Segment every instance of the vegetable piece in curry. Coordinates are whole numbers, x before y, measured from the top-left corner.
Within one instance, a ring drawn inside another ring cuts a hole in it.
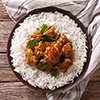
[[[39,70],[43,71],[47,71],[49,75],[50,74],[52,75],[50,76],[55,76],[59,75],[59,72],[63,72],[63,73],[67,72],[68,68],[73,64],[72,59],[74,53],[72,49],[72,45],[71,43],[65,35],[59,36],[61,35],[57,35],[57,34],[53,28],[51,27],[53,26],[47,26],[46,24],[42,24],[38,30],[33,33],[29,38],[27,42],[27,49],[25,51],[25,55],[26,63],[30,65],[30,66],[34,66]]]

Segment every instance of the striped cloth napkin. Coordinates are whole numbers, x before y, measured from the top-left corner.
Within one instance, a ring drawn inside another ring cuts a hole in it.
[[[46,93],[48,100],[79,100],[81,97],[86,87],[89,80],[90,75],[97,69],[100,68],[100,0],[2,0],[2,2],[6,9],[11,19],[16,23],[19,18],[30,11],[37,8],[45,7],[49,6],[53,6],[66,10],[70,12],[74,15],[83,23],[87,30],[91,40],[92,44],[92,54],[89,66],[86,73],[85,73],[84,77],[83,77],[72,86],[71,87],[64,90],[58,92],[54,92]]]

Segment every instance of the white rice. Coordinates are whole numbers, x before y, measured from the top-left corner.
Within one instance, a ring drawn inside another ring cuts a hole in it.
[[[11,44],[12,44],[11,49],[11,55],[9,55],[13,58],[12,63],[13,61],[13,66],[15,67],[14,71],[15,71],[22,75],[23,79],[28,81],[31,85],[36,87],[37,86],[43,89],[48,88],[51,90],[54,90],[56,86],[58,88],[66,84],[70,81],[74,82],[73,81],[76,76],[82,72],[84,63],[86,60],[86,37],[83,33],[81,29],[82,28],[79,28],[75,22],[66,15],[64,16],[60,13],[57,12],[53,13],[52,12],[48,13],[43,12],[39,14],[35,14],[26,18],[23,23],[20,23],[20,26],[15,30],[13,38]],[[72,49],[74,50],[73,65],[71,65],[66,73],[64,75],[61,71],[60,73],[57,77],[53,77],[49,74],[48,73],[37,70],[34,66],[32,67],[31,67],[27,64],[26,64],[25,60],[25,56],[24,51],[26,48],[26,43],[28,39],[36,30],[41,24],[43,24],[44,23],[48,25],[49,26],[50,24],[54,28],[56,33],[61,35],[64,34],[65,34],[72,43]]]

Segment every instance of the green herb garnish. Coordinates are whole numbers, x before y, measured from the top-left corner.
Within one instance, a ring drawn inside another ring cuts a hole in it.
[[[51,26],[47,27],[47,29],[45,31],[45,32],[51,28],[53,26]]]
[[[50,41],[55,41],[56,39],[49,37],[45,37],[41,38],[42,42],[52,40]]]
[[[61,44],[60,45],[60,46],[64,45],[58,40],[57,39],[57,43]]]
[[[58,74],[59,76],[59,72],[60,73],[58,69],[54,67],[53,66],[49,73],[50,75],[56,77]]]
[[[48,27],[47,25],[43,23],[40,27],[39,30],[42,34],[43,34]]]
[[[38,69],[46,69],[48,64],[42,65],[44,64],[38,63],[37,66]]]
[[[34,40],[29,40],[29,42],[27,48],[30,49],[28,48],[32,49],[35,48],[33,47],[37,45],[38,47],[39,43],[38,41],[33,39]]]
[[[59,61],[60,63],[60,58],[58,58],[54,64],[55,66]]]
[[[37,28],[37,30],[39,30],[42,34],[52,27],[53,26],[46,26],[48,25],[43,23],[40,27],[41,28]]]

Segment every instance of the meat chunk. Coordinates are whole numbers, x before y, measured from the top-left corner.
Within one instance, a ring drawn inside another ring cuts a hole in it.
[[[55,50],[56,54],[55,55],[56,59],[60,58],[62,54],[62,52],[61,47],[59,43],[55,43],[53,46]]]
[[[51,44],[54,42],[50,42],[47,41],[43,42],[44,43],[46,47],[51,46]]]
[[[37,30],[37,31],[34,32],[29,38],[27,42],[27,47],[29,43],[29,41],[34,39],[35,40],[40,41],[40,39],[44,36],[40,33],[41,32]]]
[[[44,57],[47,58],[49,62],[54,63],[55,63],[56,60],[61,57],[62,54],[61,47],[62,46],[58,45],[60,44],[55,42],[50,45],[52,46],[48,46],[46,49],[44,53]]]
[[[34,32],[29,39],[29,41],[32,37],[33,38],[38,41],[40,41],[40,40],[43,36],[42,32],[41,34],[39,30],[38,30]]]
[[[69,41],[67,37],[64,35],[62,35],[59,39],[60,42],[64,44]]]
[[[47,41],[46,42],[42,42],[40,41],[38,46],[35,46],[34,49],[35,56],[36,54],[38,58],[39,57],[41,56],[41,53],[42,55],[45,50],[47,46],[51,45],[51,43]]]
[[[25,54],[26,58],[28,56],[30,56],[34,54],[32,50],[33,49],[27,49],[25,50]]]
[[[55,66],[58,70],[64,73],[66,72],[70,65],[71,66],[72,65],[72,61],[69,59],[65,59],[63,63],[62,64],[60,63]]]
[[[41,69],[42,71],[50,71],[53,66],[53,64],[49,62],[48,61],[45,57],[44,59],[41,59],[40,62],[41,64],[46,65],[47,64],[46,68],[45,69]],[[40,69],[39,69],[39,70],[40,70]]]
[[[65,44],[62,48],[62,52],[65,57],[68,58],[72,56],[73,56],[73,51],[71,47],[71,43],[69,42]]]
[[[57,53],[61,48],[62,47],[58,44],[60,43],[54,43],[53,46],[55,49]]]
[[[37,56],[33,55],[34,54],[32,50],[33,49],[26,49],[25,52],[25,57],[26,63],[30,65],[31,66],[35,66],[37,64],[38,60]]]
[[[46,49],[46,51],[44,53],[44,57],[48,59],[49,62],[54,63],[55,63],[56,59],[55,55],[56,53],[54,47],[52,47],[48,46]]]
[[[55,33],[53,28],[48,29],[43,35],[46,36],[53,38],[54,37],[58,34],[56,33]]]
[[[45,43],[43,43],[40,41],[38,46],[36,46],[35,45],[34,50],[41,51],[43,52],[44,51],[46,46]]]
[[[42,60],[41,58],[40,63],[45,64],[48,62],[46,58],[43,59]]]

